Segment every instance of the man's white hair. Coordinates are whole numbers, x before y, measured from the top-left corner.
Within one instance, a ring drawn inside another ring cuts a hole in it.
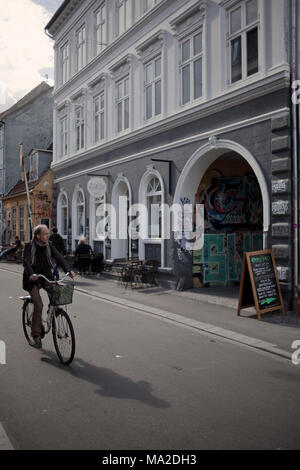
[[[47,225],[41,224],[39,225],[38,225],[34,228],[33,235],[35,239],[36,237],[36,236],[41,234],[43,230],[49,230]]]

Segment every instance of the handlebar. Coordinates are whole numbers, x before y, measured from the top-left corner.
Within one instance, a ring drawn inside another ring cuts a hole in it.
[[[37,276],[38,278],[42,278],[46,280],[49,284],[56,284],[62,282],[68,277],[69,277],[71,273],[69,272],[67,272],[65,276],[61,279],[57,281],[52,281],[48,279],[48,278],[43,275],[39,274]]]

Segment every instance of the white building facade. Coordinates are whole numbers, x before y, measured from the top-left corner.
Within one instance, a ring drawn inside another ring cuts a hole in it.
[[[273,248],[283,289],[288,297],[293,288],[291,219],[292,215],[291,108],[289,27],[293,13],[289,0],[83,0],[65,0],[45,29],[55,39],[54,138],[53,170],[55,176],[57,225],[69,248],[74,250],[80,237],[87,236],[95,251],[102,251],[106,259],[124,258],[137,255],[140,259],[154,258],[158,260],[161,274],[180,287],[226,285],[239,282],[242,253],[254,249]],[[182,241],[164,240],[165,219],[163,212],[141,220],[143,237],[138,240],[107,239],[97,228],[108,203],[112,203],[120,217],[119,196],[127,197],[126,220],[130,223],[129,205],[140,202],[146,206],[179,203],[204,204],[205,218],[205,245],[202,252],[189,252]],[[87,189],[95,174],[102,189],[100,196],[95,196]]]

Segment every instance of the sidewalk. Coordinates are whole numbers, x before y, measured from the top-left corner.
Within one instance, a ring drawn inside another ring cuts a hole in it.
[[[91,274],[90,276],[76,276],[76,289],[90,293],[106,300],[112,299],[120,304],[137,305],[140,310],[142,304],[149,313],[162,312],[162,316],[168,313],[175,314],[176,319],[181,318],[190,323],[206,325],[208,330],[217,334],[217,329],[237,335],[245,335],[251,339],[263,342],[267,342],[288,353],[292,353],[291,345],[294,340],[300,340],[300,319],[293,314],[288,314],[284,316],[279,312],[262,315],[262,321],[258,321],[255,310],[251,309],[243,310],[240,317],[237,316],[237,309],[238,289],[230,289],[225,292],[221,289],[207,289],[178,292],[170,291],[157,287],[152,287],[141,289],[126,289],[113,280],[108,280],[103,276],[100,280]],[[20,273],[23,271],[22,266],[10,263],[0,263],[0,268]]]

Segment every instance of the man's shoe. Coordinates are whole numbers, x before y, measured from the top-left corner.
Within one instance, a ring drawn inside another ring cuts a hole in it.
[[[42,344],[41,337],[39,336],[34,336],[32,340],[32,341],[29,342],[29,345],[37,349],[41,349],[42,348]]]

